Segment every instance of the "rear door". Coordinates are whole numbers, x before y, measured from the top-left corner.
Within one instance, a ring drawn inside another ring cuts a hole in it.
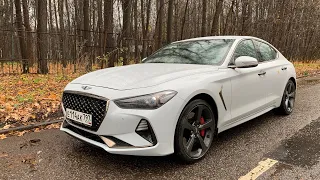
[[[273,47],[266,43],[261,41],[255,40],[253,40],[256,47],[259,58],[260,63],[259,64],[265,71],[266,72],[265,76],[266,100],[267,105],[271,106],[275,104],[281,100],[284,89],[286,83],[287,73],[287,69],[284,62],[288,62],[280,59],[278,53]]]

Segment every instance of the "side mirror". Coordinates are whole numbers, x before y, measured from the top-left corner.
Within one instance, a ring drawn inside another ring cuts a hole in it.
[[[247,68],[259,66],[257,65],[259,64],[257,59],[249,56],[241,56],[236,59],[235,60],[235,66],[238,68]]]

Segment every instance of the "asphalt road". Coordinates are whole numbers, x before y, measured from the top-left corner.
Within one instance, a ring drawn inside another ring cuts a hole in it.
[[[222,133],[214,143],[207,156],[200,162],[190,165],[183,165],[178,163],[173,156],[161,157],[140,157],[113,155],[107,153],[99,149],[77,140],[58,130],[46,130],[36,133],[29,133],[21,137],[11,137],[0,141],[0,179],[236,179],[245,175],[258,165],[260,161],[270,158],[279,161],[257,179],[320,179],[320,131],[320,77],[300,80],[294,113],[289,116],[278,116],[270,112],[249,122]]]

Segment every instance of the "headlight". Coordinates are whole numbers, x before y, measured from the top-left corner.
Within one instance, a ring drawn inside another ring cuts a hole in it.
[[[121,108],[128,109],[156,109],[160,107],[174,97],[177,93],[176,91],[168,90],[166,91],[164,91],[156,93],[145,95],[127,98],[115,100],[115,104]]]

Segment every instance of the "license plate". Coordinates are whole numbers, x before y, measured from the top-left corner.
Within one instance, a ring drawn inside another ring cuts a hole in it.
[[[92,126],[92,115],[70,109],[67,108],[66,111],[66,118],[80,123],[84,124],[88,126]]]

